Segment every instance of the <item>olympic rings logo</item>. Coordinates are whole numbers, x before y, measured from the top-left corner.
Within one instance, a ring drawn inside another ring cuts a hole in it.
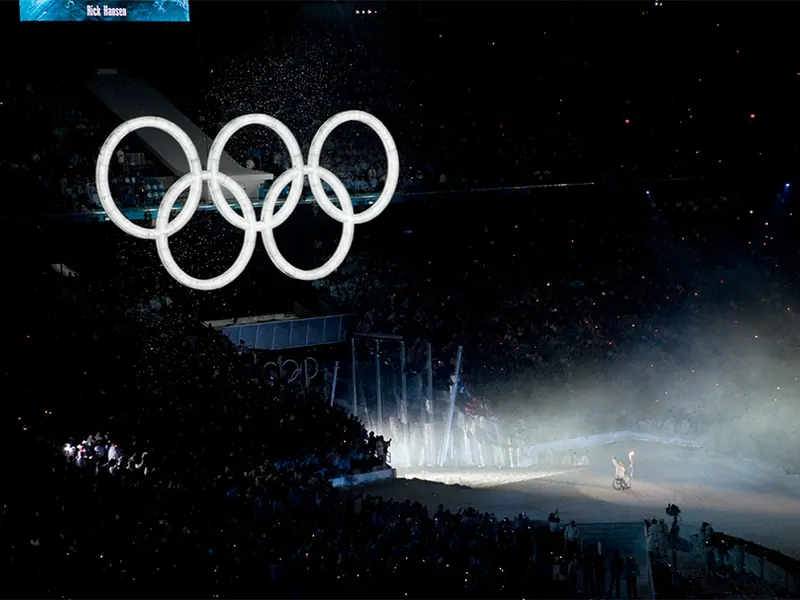
[[[290,383],[296,381],[301,374],[305,373],[308,377],[309,381],[314,379],[319,374],[319,366],[317,361],[312,357],[306,357],[303,361],[303,366],[301,367],[296,360],[288,359],[283,361],[280,366],[275,362],[272,361],[268,362],[264,365],[264,369],[277,371],[282,370],[286,370],[288,365],[291,364],[295,367],[292,373],[287,380]],[[309,368],[310,364],[314,366],[313,374],[309,374],[310,369]]]
[[[306,166],[297,139],[286,126],[275,118],[262,114],[251,114],[236,118],[224,126],[212,143],[208,158],[208,170],[203,170],[199,155],[191,139],[180,127],[163,118],[148,116],[129,120],[115,129],[102,146],[96,167],[96,182],[99,199],[109,218],[125,233],[141,239],[154,239],[161,262],[172,277],[187,287],[200,290],[212,290],[224,287],[233,281],[244,271],[255,249],[256,234],[260,233],[270,259],[282,273],[296,279],[310,281],[326,277],[341,265],[349,252],[354,236],[354,226],[374,219],[387,207],[395,191],[399,176],[399,157],[393,138],[385,126],[376,117],[361,111],[346,111],[333,116],[322,125],[312,140]],[[165,194],[159,207],[154,228],[141,227],[130,222],[114,203],[109,186],[109,169],[113,156],[121,141],[131,132],[147,127],[161,130],[173,137],[182,148],[188,160],[190,172],[177,180]],[[377,200],[364,212],[354,214],[351,198],[340,179],[319,164],[324,143],[335,128],[348,121],[362,122],[377,133],[387,154],[387,172],[385,186]],[[207,182],[213,203],[227,222],[244,232],[244,241],[240,253],[232,266],[221,275],[208,279],[200,279],[190,276],[178,266],[170,251],[167,239],[182,229],[197,211],[201,198],[203,182]],[[277,133],[288,149],[291,159],[291,168],[281,174],[270,187],[263,205],[260,219],[256,218],[255,210],[244,189],[230,177],[219,172],[220,161],[226,144],[234,133],[249,125],[261,125]],[[295,267],[281,255],[274,238],[273,229],[285,222],[300,201],[306,175],[314,198],[326,214],[343,225],[343,232],[336,251],[324,265],[310,270],[302,270]],[[189,189],[187,201],[174,220],[170,221],[171,211],[180,194]],[[225,201],[222,186],[232,193],[242,210],[241,216]],[[291,182],[288,198],[281,208],[273,215],[281,190]],[[328,198],[322,186],[323,181],[329,185],[338,199],[341,209]]]

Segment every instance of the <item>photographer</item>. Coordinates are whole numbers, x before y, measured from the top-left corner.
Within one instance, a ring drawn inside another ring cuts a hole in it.
[[[548,519],[549,531],[552,533],[557,533],[560,529],[560,519],[558,515],[558,508],[556,511],[549,514]]]

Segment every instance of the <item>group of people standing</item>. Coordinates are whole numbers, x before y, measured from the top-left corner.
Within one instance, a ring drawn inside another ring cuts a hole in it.
[[[646,543],[647,552],[652,558],[665,558],[667,555],[668,543],[670,531],[669,527],[663,519],[657,520],[655,517],[651,520],[644,520],[647,528]]]
[[[564,559],[557,560],[553,566],[553,579],[564,579],[569,582],[571,588],[580,593],[592,597],[599,595],[611,598],[620,598],[623,578],[627,589],[627,598],[638,598],[638,580],[640,569],[635,559],[630,555],[624,560],[619,549],[615,549],[610,556],[604,554],[602,545],[598,543],[597,552],[586,550],[582,548],[580,531],[575,521],[571,520],[563,530],[564,548]],[[552,537],[562,535],[558,510],[548,516],[549,530]]]
[[[119,469],[142,470],[146,475],[149,468],[145,465],[148,452],[143,452],[139,455],[135,453],[125,457],[117,444],[110,441],[106,435],[99,432],[94,435],[90,435],[80,443],[75,445],[72,439],[64,446],[64,454],[68,461],[80,468],[93,467],[98,474],[101,469],[106,469],[112,474]]]

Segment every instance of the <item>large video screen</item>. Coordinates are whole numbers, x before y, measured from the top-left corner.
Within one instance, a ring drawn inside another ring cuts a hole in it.
[[[57,22],[84,22],[89,21],[112,22],[190,22],[189,0],[36,0],[20,0],[20,21]]]

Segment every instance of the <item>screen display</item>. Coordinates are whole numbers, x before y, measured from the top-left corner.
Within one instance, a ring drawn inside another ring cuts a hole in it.
[[[20,0],[20,21],[59,22],[82,22],[89,21],[112,22],[189,22],[189,0]]]

